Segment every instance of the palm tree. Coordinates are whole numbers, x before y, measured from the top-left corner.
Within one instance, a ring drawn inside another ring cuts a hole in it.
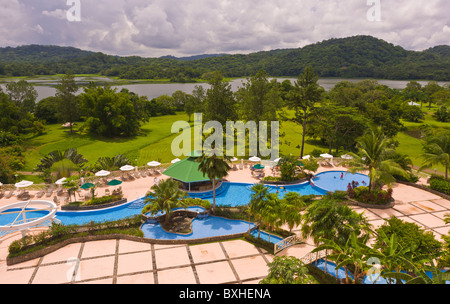
[[[213,204],[212,213],[216,212],[215,211],[216,203],[215,187],[217,179],[221,179],[228,175],[228,172],[231,168],[227,161],[229,157],[225,156],[220,156],[212,150],[212,153],[204,153],[199,157],[195,160],[200,163],[199,165],[199,169],[203,174],[204,176],[208,176],[212,182],[213,190]]]
[[[166,213],[165,222],[167,225],[170,221],[171,213],[174,208],[183,207],[185,206],[184,202],[184,198],[187,196],[186,192],[180,189],[180,182],[172,179],[162,180],[159,184],[151,186],[152,193],[151,191],[147,193],[147,197],[144,202],[150,204],[150,212],[154,215],[160,211],[164,211]]]
[[[62,173],[64,173],[65,169],[64,161],[68,160],[72,163],[80,170],[84,165],[84,164],[88,162],[83,156],[77,152],[77,149],[71,148],[64,151],[58,150],[51,152],[41,159],[41,163],[36,166],[38,167],[34,170],[43,171],[49,169],[56,163],[61,162],[62,164]],[[69,174],[70,176],[70,171]]]
[[[323,238],[335,241],[338,244],[342,246],[346,243],[352,232],[354,232],[361,237],[369,234],[371,230],[371,226],[365,216],[356,212],[346,205],[336,203],[333,200],[323,199],[314,203],[308,207],[302,217],[302,224],[301,232],[304,239],[312,236],[314,243],[318,244],[320,239]]]
[[[118,169],[123,166],[130,164],[130,160],[124,155],[123,154],[119,154],[112,157],[100,157],[97,161],[95,165],[97,170],[104,170],[113,171]]]
[[[346,277],[346,283],[349,284],[349,266],[351,265],[353,269],[353,283],[356,284],[357,279],[362,275],[364,270],[367,266],[367,262],[366,260],[372,251],[372,249],[366,245],[368,240],[368,236],[359,239],[356,233],[352,232],[345,245],[338,245],[335,241],[327,239],[320,239],[321,245],[314,249],[312,253],[318,252],[324,250],[331,250],[333,254],[326,256],[336,263],[336,271],[344,266]]]
[[[396,180],[393,175],[399,175],[408,178],[408,174],[402,167],[392,159],[394,151],[391,147],[391,140],[385,136],[381,128],[377,126],[373,126],[368,132],[357,140],[357,144],[358,154],[349,153],[353,158],[351,172],[357,172],[368,171],[368,175],[370,179],[368,187],[370,192],[375,186],[379,186],[383,183],[390,187]]]
[[[287,224],[291,233],[293,228],[301,223],[302,215],[301,217],[300,209],[306,205],[301,198],[300,194],[296,192],[287,192],[284,196],[281,202],[281,207],[283,211],[281,215],[282,219],[282,222]]]
[[[450,167],[450,132],[448,131],[443,133],[429,136],[426,139],[423,149],[424,153],[423,152],[422,156],[424,160],[423,164],[419,170],[425,169],[437,164],[443,165],[445,168],[445,179],[448,179],[448,170]]]
[[[327,239],[334,242],[340,246],[344,246],[353,232],[358,236],[364,237],[369,234],[371,226],[368,222],[368,219],[361,214],[354,211],[349,207],[345,205],[339,204],[331,200],[323,199],[314,203],[307,208],[305,213],[302,217],[302,224],[301,232],[304,239],[312,237],[315,244],[318,245],[322,239]]]
[[[259,183],[252,186],[251,191],[252,192],[249,205],[249,213],[253,215],[258,221],[259,223],[260,228],[263,217],[264,204],[265,205],[266,205],[268,200],[269,188],[262,183]],[[259,227],[258,238],[259,238],[260,234],[260,229]]]

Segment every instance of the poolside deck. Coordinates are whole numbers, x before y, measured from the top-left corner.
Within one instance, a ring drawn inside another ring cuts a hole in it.
[[[5,236],[0,239],[0,284],[79,283],[118,283],[181,283],[185,284],[224,283],[256,283],[267,275],[268,270],[267,263],[273,260],[272,255],[242,240],[227,241],[190,246],[184,245],[158,245],[119,240],[101,241],[73,244],[38,259],[11,266],[6,265],[8,246],[13,240],[20,238],[20,233]],[[353,207],[357,212],[363,212],[375,228],[383,224],[384,220],[394,215],[403,220],[415,223],[433,233],[438,240],[450,230],[450,225],[443,223],[444,215],[450,212],[450,201],[425,191],[398,183],[394,189],[394,197],[397,203],[393,208],[384,210]],[[122,183],[123,194],[130,201],[144,196],[154,182],[153,176]],[[293,246],[279,254],[301,257],[310,252],[314,247],[312,240],[306,240],[305,244]],[[254,183],[258,181],[247,169],[231,171],[227,179],[234,182]],[[347,169],[338,167],[332,168],[320,167],[318,172]],[[0,206],[18,201],[14,199],[0,199]],[[270,168],[265,168],[266,176],[271,174]],[[299,234],[299,226],[293,230]],[[100,194],[105,189],[99,188]],[[159,179],[165,178],[163,174]]]

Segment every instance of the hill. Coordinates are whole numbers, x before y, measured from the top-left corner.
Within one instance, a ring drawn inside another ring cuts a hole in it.
[[[437,46],[421,52],[406,50],[400,46],[396,46],[383,40],[368,36],[355,36],[350,38],[331,39],[296,49],[283,49],[258,52],[245,55],[240,54],[230,55],[203,55],[178,58],[171,56],[159,58],[146,58],[134,56],[122,57],[80,50],[72,47],[42,46],[35,45],[12,48],[0,48],[0,75],[8,76],[51,75],[65,73],[70,70],[73,74],[99,74],[127,79],[169,79],[180,82],[187,81],[194,81],[205,73],[212,71],[221,71],[226,77],[245,77],[253,74],[262,68],[272,76],[286,76],[297,77],[307,65],[312,65],[316,72],[322,77],[398,79],[420,79],[444,81],[450,81],[450,46]]]

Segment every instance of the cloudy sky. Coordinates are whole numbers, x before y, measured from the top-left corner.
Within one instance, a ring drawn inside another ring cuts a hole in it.
[[[34,44],[69,46],[116,55],[137,55],[147,57],[157,57],[165,55],[183,56],[210,53],[245,53],[283,48],[295,48],[332,38],[339,38],[357,35],[371,35],[410,50],[422,50],[437,45],[450,44],[450,0],[260,0],[0,0],[0,47]]]

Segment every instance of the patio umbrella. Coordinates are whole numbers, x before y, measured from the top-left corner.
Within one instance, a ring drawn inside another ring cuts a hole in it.
[[[349,160],[353,159],[353,157],[349,155],[345,154],[346,155],[342,155],[341,158],[344,159]]]
[[[266,167],[264,165],[258,164],[254,166],[253,165],[253,169],[263,169]]]
[[[307,160],[310,159],[311,156],[310,155],[306,155],[301,158]]]
[[[333,156],[327,153],[323,154],[320,154],[321,157],[326,158],[333,158]]]
[[[65,180],[68,179],[64,177],[60,179],[55,182],[55,184],[60,185],[65,184]]]
[[[15,184],[15,187],[20,188],[28,187],[34,184],[33,183],[32,181],[22,180],[22,181]]]
[[[156,161],[152,161],[146,164],[151,167],[156,167],[161,165],[161,163]]]
[[[175,159],[170,162],[173,164],[178,162],[181,160],[178,158]]]
[[[95,176],[100,177],[104,177],[110,175],[110,172],[105,170],[100,170],[102,171],[97,171],[99,172],[95,173]]]
[[[273,160],[273,162],[278,163],[281,159],[282,158],[277,158]]]
[[[95,187],[95,185],[91,183],[86,183],[84,184],[79,188],[84,189],[89,189]]]
[[[134,167],[130,165],[127,165],[123,166],[119,169],[122,171],[130,171],[134,169]]]
[[[122,181],[114,179],[110,181],[110,183],[109,181],[107,185],[112,186],[116,186],[122,184]]]
[[[234,157],[231,159],[229,160],[233,162],[240,160],[238,158]]]
[[[253,162],[257,162],[261,161],[261,158],[254,156],[250,158],[249,157],[249,161]]]

